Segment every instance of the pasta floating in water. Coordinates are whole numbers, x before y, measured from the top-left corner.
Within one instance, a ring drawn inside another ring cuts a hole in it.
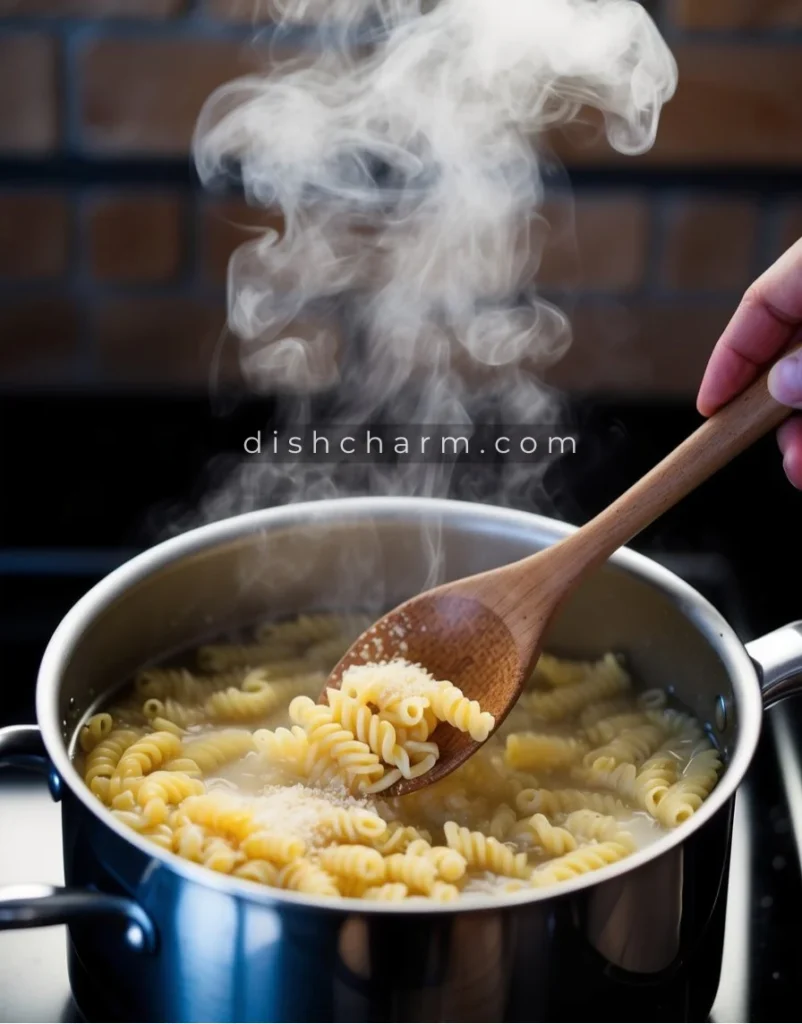
[[[412,901],[453,902],[555,886],[619,861],[691,818],[718,782],[723,764],[696,719],[671,706],[663,690],[635,691],[621,660],[609,653],[596,662],[570,661],[543,654],[517,706],[494,736],[495,719],[449,681],[438,681],[422,668],[402,661],[352,667],[344,674],[341,690],[327,690],[328,704],[315,704],[330,669],[369,622],[361,616],[315,614],[260,627],[251,643],[200,647],[196,672],[186,667],[141,671],[123,701],[89,718],[79,732],[76,755],[88,787],[120,822],[165,850],[213,870],[251,882],[329,899],[340,897],[391,903]],[[425,776],[439,758],[438,738],[456,728],[485,744],[471,759],[440,781],[399,799],[382,794],[399,779]]]

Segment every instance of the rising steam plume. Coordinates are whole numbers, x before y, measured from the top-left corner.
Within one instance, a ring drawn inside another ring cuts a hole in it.
[[[662,106],[676,89],[676,64],[653,22],[633,0],[445,0],[425,10],[414,0],[273,0],[284,25],[315,21],[317,37],[301,57],[225,86],[210,98],[197,125],[194,154],[201,179],[211,183],[235,169],[250,203],[280,206],[287,224],[282,238],[272,231],[239,248],[229,270],[229,326],[241,343],[241,366],[254,390],[294,392],[297,421],[309,414],[307,394],[332,389],[337,420],[348,425],[366,423],[380,410],[394,422],[470,423],[491,399],[509,422],[544,421],[557,399],[538,379],[538,372],[558,359],[571,340],[567,318],[534,288],[546,229],[538,213],[544,194],[541,138],[551,129],[579,118],[589,109],[600,111],[609,143],[622,153],[637,154],[652,146]],[[242,465],[210,500],[204,514],[215,517],[271,503],[355,491],[445,494],[450,482],[443,466],[372,467],[369,476],[339,476],[328,466],[251,463]],[[471,494],[497,501],[515,500],[516,474],[512,471],[492,495]],[[344,324],[361,347],[336,358]]]

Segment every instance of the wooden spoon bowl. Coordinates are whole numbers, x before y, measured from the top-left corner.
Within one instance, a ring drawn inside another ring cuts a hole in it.
[[[454,592],[455,585],[451,584],[427,592],[400,605],[365,632],[336,666],[327,685],[339,687],[344,670],[354,665],[400,659],[423,666],[437,679],[450,681],[495,718],[497,727],[511,708],[507,695],[522,689],[529,661],[528,653],[520,650],[505,621],[479,599]],[[439,746],[440,758],[426,776],[426,784],[437,781],[462,763],[475,751],[477,744],[469,735],[442,723],[430,737]],[[392,795],[402,795],[416,788],[417,779],[402,779],[386,792]]]

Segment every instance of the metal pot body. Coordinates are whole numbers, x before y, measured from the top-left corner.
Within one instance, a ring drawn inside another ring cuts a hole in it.
[[[415,913],[387,915],[264,902],[217,890],[178,873],[126,843],[78,801],[68,796],[64,804],[66,875],[68,884],[131,897],[149,915],[159,936],[153,954],[130,949],[126,922],[90,919],[70,925],[70,977],[78,1005],[89,1020],[140,1021],[595,1021],[704,1020],[715,996],[722,948],[731,802],[681,846],[631,873],[576,893],[528,904],[456,914]]]
[[[715,995],[721,958],[727,867],[734,793],[755,751],[761,714],[760,672],[727,624],[697,593],[650,560],[624,550],[579,590],[554,623],[547,646],[557,653],[583,657],[620,649],[648,685],[666,686],[709,726],[728,763],[723,780],[694,819],[651,849],[551,894],[457,908],[365,910],[356,900],[330,904],[214,874],[152,847],[116,822],[87,791],[68,760],[75,727],[110,688],[144,663],[251,620],[313,608],[380,610],[427,586],[509,562],[554,542],[570,528],[538,517],[465,503],[401,499],[352,499],[271,510],[215,524],[160,545],[113,573],[77,605],[58,629],[43,661],[38,690],[38,723],[63,801],[66,890],[0,891],[0,927],[69,921],[71,976],[77,1001],[89,1019],[262,1021],[381,1020],[703,1020]],[[755,652],[766,664],[767,702],[793,691],[802,677],[802,623],[756,643]],[[36,757],[36,737],[28,729],[0,735],[0,748]]]

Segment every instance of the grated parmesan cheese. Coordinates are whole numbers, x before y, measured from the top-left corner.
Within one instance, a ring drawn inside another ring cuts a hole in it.
[[[343,674],[343,683],[369,683],[376,688],[383,701],[388,702],[399,699],[416,696],[424,696],[448,684],[438,681],[421,665],[411,663],[399,658],[388,661],[364,665],[355,665],[348,668]]]
[[[209,791],[234,806],[241,806],[255,812],[256,820],[267,829],[275,829],[283,834],[291,834],[312,845],[319,841],[319,831],[328,814],[334,809],[361,809],[378,814],[376,805],[369,800],[350,796],[344,788],[341,792],[329,786],[326,790],[315,789],[303,784],[289,786],[272,785],[265,787],[259,795],[245,797],[233,792],[227,787],[210,787]]]

